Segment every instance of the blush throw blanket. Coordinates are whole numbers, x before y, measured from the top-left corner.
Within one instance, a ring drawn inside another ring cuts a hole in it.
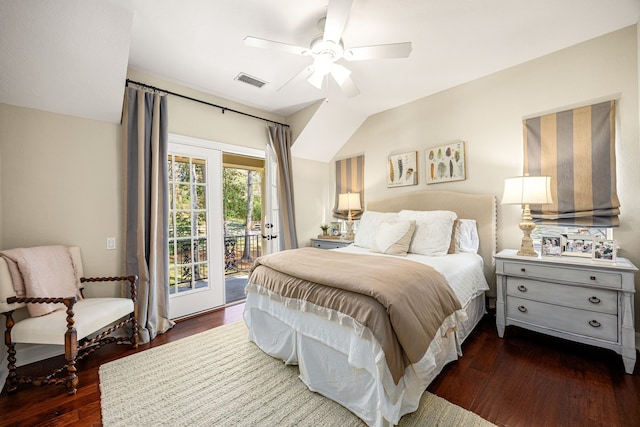
[[[461,309],[461,304],[442,275],[432,267],[405,259],[338,252],[312,248],[302,248],[281,252],[261,257],[254,262],[248,283],[259,285],[283,297],[302,300],[346,314],[370,329],[384,350],[388,366],[396,384],[405,372],[406,367],[421,360],[433,339],[446,318]]]
[[[77,285],[78,279],[71,254],[66,246],[41,246],[39,247],[21,248],[6,250],[0,253],[6,260],[11,276],[16,296],[20,297],[63,298],[75,296],[81,298]],[[63,303],[57,304],[26,304],[31,317],[41,316],[65,307]]]

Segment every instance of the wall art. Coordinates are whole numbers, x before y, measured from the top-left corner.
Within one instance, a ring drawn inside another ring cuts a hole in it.
[[[387,187],[393,187],[413,185],[417,185],[417,151],[416,151],[399,154],[389,155],[387,163]]]
[[[453,181],[466,180],[466,172],[465,145],[463,141],[456,142],[427,149],[426,152],[426,180],[427,184],[433,184]]]

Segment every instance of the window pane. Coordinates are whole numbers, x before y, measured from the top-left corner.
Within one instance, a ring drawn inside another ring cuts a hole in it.
[[[178,268],[178,285],[179,287],[178,292],[183,292],[188,291],[192,289],[191,282],[191,278],[193,277],[192,266],[187,264],[186,266],[182,266]]]
[[[197,185],[195,186],[196,196],[196,204],[195,209],[201,210],[205,210],[206,208],[206,186],[202,185]]]
[[[190,175],[189,160],[188,158],[176,156],[175,158],[174,167],[175,168],[174,173],[175,173],[174,177],[174,181],[179,182],[190,182]]]
[[[207,234],[207,227],[206,212],[201,212],[197,213],[197,235],[200,236],[206,236]]]
[[[169,216],[169,238],[171,238],[175,237],[174,228],[174,218],[172,213],[170,213]]]
[[[193,159],[194,163],[194,182],[199,183],[206,183],[206,168],[205,161],[203,160],[197,159]]]
[[[186,237],[191,236],[191,214],[188,212],[176,212],[176,237]]]
[[[172,158],[171,154],[168,158],[167,164],[168,176],[169,181],[172,181],[173,179],[172,159]]]
[[[197,264],[195,265],[194,266],[194,277],[196,282],[200,282],[205,281],[208,279],[208,271],[207,264]],[[198,288],[204,287],[203,284],[198,285],[197,283],[196,286]]]
[[[186,210],[191,208],[191,186],[188,184],[178,184],[176,188],[176,198],[174,208],[178,210]]]
[[[186,264],[192,262],[191,241],[190,239],[186,240],[179,240],[177,243],[177,255],[176,260],[177,264]]]
[[[202,262],[207,261],[207,240],[206,238],[202,239],[202,238],[197,240],[198,261]]]

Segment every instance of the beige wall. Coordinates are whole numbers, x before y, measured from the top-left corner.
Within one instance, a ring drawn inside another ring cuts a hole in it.
[[[2,248],[55,244],[77,245],[81,247],[87,272],[96,275],[111,275],[121,270],[121,251],[107,251],[105,238],[116,237],[118,246],[121,247],[122,229],[120,148],[121,144],[120,125],[96,121],[1,104],[0,109],[0,158],[2,206]]]
[[[640,162],[638,91],[638,55],[636,27],[633,26],[416,101],[370,117],[335,157],[340,158],[365,152],[365,188],[367,201],[421,189],[446,190],[476,193],[487,192],[501,197],[504,178],[522,174],[522,118],[607,99],[618,98],[618,141],[616,145],[618,188],[621,204],[621,227],[613,233],[621,248],[620,254],[640,266],[640,196],[638,190],[640,183]],[[467,180],[426,186],[424,149],[454,140],[466,141]],[[419,182],[417,186],[386,189],[386,160],[388,155],[411,150],[419,151]],[[499,228],[498,248],[518,248],[521,236],[518,226],[521,212],[517,206],[498,206]],[[636,297],[636,328],[640,330],[640,300]],[[636,277],[636,287],[640,290],[640,273]]]
[[[122,260],[123,222],[122,218],[123,186],[121,125],[95,121],[36,110],[0,104],[0,207],[0,248],[6,248],[50,244],[71,244],[81,246],[86,273],[93,275],[112,275],[121,270]],[[227,111],[224,115],[219,109],[169,95],[169,132],[232,145],[262,150],[267,142],[266,122]],[[301,245],[309,245],[308,240],[319,232],[322,210],[315,195],[326,193],[325,187],[332,185],[325,179],[318,180],[313,177],[326,177],[327,163],[295,159],[293,167],[296,196],[296,210]],[[204,94],[130,69],[129,78],[219,105],[242,111],[279,122],[285,122],[285,118]],[[106,237],[117,237],[117,250],[106,251]]]

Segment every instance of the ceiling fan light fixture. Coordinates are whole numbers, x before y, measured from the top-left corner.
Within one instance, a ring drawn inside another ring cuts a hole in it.
[[[314,58],[314,62],[313,64],[315,72],[320,74],[323,76],[327,75],[331,70],[333,65],[334,59],[332,55],[328,53],[322,53]]]

